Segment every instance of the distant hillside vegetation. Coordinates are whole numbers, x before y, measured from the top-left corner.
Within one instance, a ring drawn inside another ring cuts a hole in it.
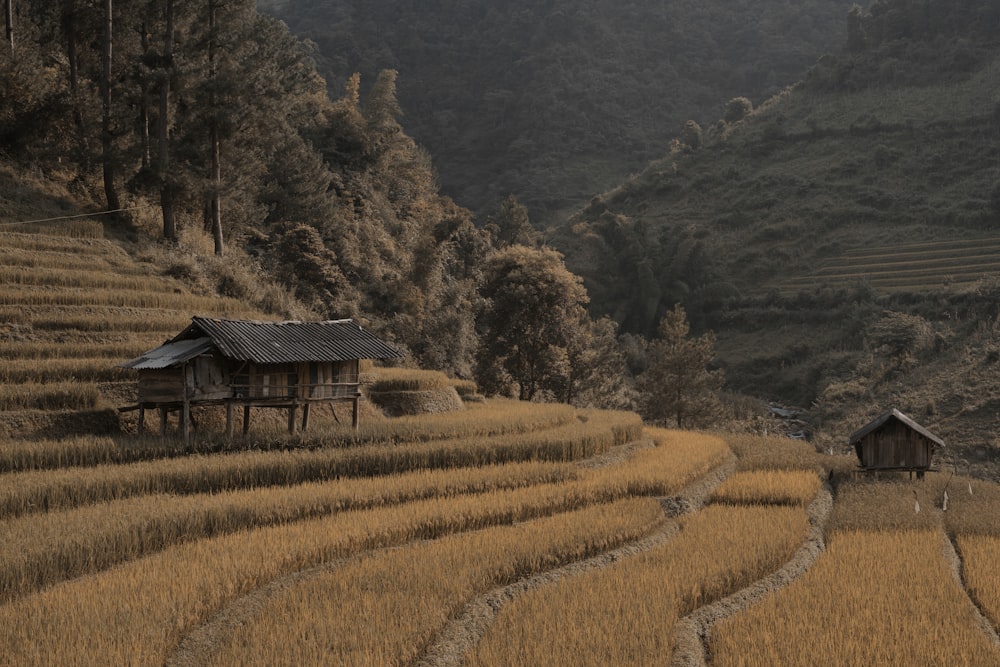
[[[399,93],[407,131],[433,154],[444,190],[464,206],[486,211],[511,192],[527,204],[535,220],[552,220],[557,212],[575,206],[663,152],[687,119],[715,119],[727,99],[743,94],[760,101],[796,79],[824,53],[840,47],[849,0],[763,0],[759,2],[648,2],[603,0],[496,3],[474,0],[422,3],[364,0],[327,3],[311,0],[258,0],[258,6],[286,21],[294,33],[316,42],[321,69],[337,91],[355,70],[368,82],[384,67],[400,70]]]
[[[650,335],[660,316],[676,302],[684,304],[695,328],[716,330],[720,356],[731,388],[819,408],[814,413],[837,432],[890,404],[919,413],[948,432],[964,433],[970,424],[955,415],[995,414],[1000,398],[982,371],[996,361],[997,276],[1000,272],[1000,50],[1000,6],[982,1],[918,2],[877,2],[867,11],[854,10],[848,18],[851,42],[841,55],[823,57],[801,83],[754,109],[732,109],[728,120],[685,129],[670,153],[615,189],[597,197],[553,233],[553,242],[567,253],[567,266],[584,276],[595,314],[612,314],[627,331]],[[984,429],[970,429],[969,437],[983,441]]]

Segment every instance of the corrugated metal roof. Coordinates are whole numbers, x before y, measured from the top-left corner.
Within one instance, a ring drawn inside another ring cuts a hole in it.
[[[273,364],[324,361],[342,361],[354,359],[390,359],[402,356],[399,350],[376,337],[351,319],[316,322],[267,322],[194,317],[190,326],[175,338],[173,342],[207,336],[224,357],[261,364]]]
[[[945,443],[935,435],[898,410],[892,409],[878,417],[867,425],[855,432],[850,437],[849,444],[853,445],[875,430],[883,425],[892,418],[896,418],[923,436],[940,446],[944,447]]]
[[[207,337],[202,337],[168,343],[147,352],[139,357],[121,365],[121,367],[139,370],[164,369],[184,362],[212,350],[213,346],[212,340]]]

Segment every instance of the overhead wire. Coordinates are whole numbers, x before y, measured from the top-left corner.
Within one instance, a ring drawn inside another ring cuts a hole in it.
[[[40,219],[23,221],[5,222],[0,222],[0,227],[39,223],[63,220],[92,217],[122,212],[148,208],[152,208],[154,205],[141,205],[91,213],[62,216]]]

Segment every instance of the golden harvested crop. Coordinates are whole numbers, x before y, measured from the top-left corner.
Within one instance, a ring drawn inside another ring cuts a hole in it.
[[[763,470],[737,473],[730,477],[711,494],[710,501],[737,504],[784,504],[806,506],[813,500],[822,485],[821,480],[814,471],[785,471]]]
[[[654,500],[626,500],[511,526],[499,527],[412,545],[344,565],[286,589],[268,603],[252,621],[238,628],[223,650],[210,656],[211,664],[220,666],[257,664],[298,666],[339,664],[348,665],[380,665],[407,664],[472,597],[540,571],[599,553],[641,536],[663,521],[663,514]]]
[[[505,665],[574,665],[578,666],[635,665],[669,665],[672,657],[675,622],[696,608],[727,595],[770,573],[788,559],[804,538],[808,524],[805,513],[798,508],[712,506],[682,520],[681,533],[662,546],[600,570],[594,570],[521,595],[504,608],[482,642],[465,662],[474,667]]]
[[[805,575],[748,610],[719,622],[713,629],[710,650],[716,667],[784,666],[893,667],[900,665],[1000,665],[1000,653],[976,626],[972,605],[950,572],[942,554],[943,534],[938,530],[873,531],[851,530],[833,534],[826,551]]]

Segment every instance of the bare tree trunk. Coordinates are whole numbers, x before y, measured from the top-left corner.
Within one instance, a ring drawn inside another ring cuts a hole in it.
[[[217,127],[213,124],[211,135],[212,153],[212,192],[211,205],[212,227],[215,255],[220,256],[224,255],[224,247],[221,208],[221,143]]]
[[[147,77],[143,76],[141,81],[140,104],[141,164],[144,169],[148,169],[151,165],[150,111],[149,106],[150,87]],[[145,55],[149,53],[149,34],[144,21],[140,27],[140,37],[142,52]]]
[[[14,30],[13,7],[13,0],[4,0],[4,7],[6,31],[6,38],[10,47],[12,60],[14,56]]]
[[[165,61],[160,73],[160,86],[158,130],[158,170],[161,183],[160,198],[164,238],[171,241],[177,241],[177,236],[174,211],[174,187],[169,181],[170,156],[169,135],[169,113],[170,81],[173,65],[172,61],[174,29],[173,0],[166,0],[166,20],[163,57]]]
[[[116,166],[112,154],[113,149],[112,122],[112,71],[113,35],[112,0],[105,0],[105,26],[103,50],[102,97],[103,112],[102,117],[102,155],[104,186],[108,210],[117,211],[121,206],[115,183]]]
[[[211,118],[210,125],[211,163],[211,202],[210,206],[212,230],[214,242],[214,251],[217,256],[222,256],[224,252],[224,246],[221,207],[221,142],[216,115],[217,99],[213,87],[210,97]],[[208,48],[209,70],[210,79],[214,82],[216,75],[217,5],[215,0],[209,0],[209,44]]]
[[[62,23],[66,38],[66,51],[68,63],[68,72],[72,109],[72,117],[76,135],[78,158],[78,162],[84,173],[90,171],[91,153],[88,147],[87,135],[85,131],[82,104],[79,94],[79,73],[78,22],[75,4],[73,0],[69,0],[63,4]]]

